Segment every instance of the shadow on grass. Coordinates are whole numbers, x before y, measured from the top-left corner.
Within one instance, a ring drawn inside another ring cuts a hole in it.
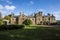
[[[32,30],[28,29],[23,29],[13,30],[1,31],[0,34],[0,40],[60,40],[60,28],[53,28],[49,27],[51,28],[46,27],[48,28],[41,27],[36,29],[30,29]]]

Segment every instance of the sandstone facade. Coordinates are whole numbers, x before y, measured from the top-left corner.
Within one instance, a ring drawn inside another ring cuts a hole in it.
[[[38,13],[33,13],[35,14],[31,16],[27,16],[23,13],[19,13],[21,14],[18,16],[14,16],[12,15],[10,22],[12,24],[21,24],[25,21],[23,20],[30,19],[34,25],[37,24],[46,24],[47,22],[47,24],[56,22],[55,16],[54,15],[50,15],[48,12],[48,15],[43,15],[43,12],[39,11]]]

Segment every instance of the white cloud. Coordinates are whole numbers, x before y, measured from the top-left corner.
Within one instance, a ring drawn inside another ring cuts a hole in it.
[[[60,11],[55,12],[53,13],[57,20],[60,20]]]
[[[4,16],[9,14],[9,12],[5,10],[0,10],[1,14],[2,12],[2,17],[4,17]]]
[[[12,6],[7,5],[6,4],[5,9],[10,10],[14,10],[16,7],[12,5]]]
[[[12,5],[8,6],[10,5],[6,5],[4,6],[0,4],[0,10],[3,10],[1,9],[6,10],[15,10],[16,8],[16,7]]]
[[[0,7],[0,9],[3,9],[4,8],[1,4]]]
[[[0,5],[0,13],[1,11],[3,16],[10,14],[10,12],[11,12],[15,11],[16,7],[12,5],[11,6],[7,5],[3,6],[4,5]]]

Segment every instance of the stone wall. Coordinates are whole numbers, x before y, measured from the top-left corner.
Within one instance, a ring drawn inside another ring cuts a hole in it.
[[[22,22],[29,18],[32,22],[34,24],[43,24],[45,22],[52,23],[56,22],[55,17],[56,16],[49,16],[51,15],[44,16],[43,17],[42,12],[40,12],[36,13],[33,17],[29,17],[24,14],[20,14],[18,17],[17,23],[20,24],[24,23]],[[11,18],[11,24],[16,24],[16,18]]]

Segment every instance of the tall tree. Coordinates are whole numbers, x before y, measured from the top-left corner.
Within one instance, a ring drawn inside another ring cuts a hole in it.
[[[9,20],[10,20],[10,16],[5,16],[4,19]]]

